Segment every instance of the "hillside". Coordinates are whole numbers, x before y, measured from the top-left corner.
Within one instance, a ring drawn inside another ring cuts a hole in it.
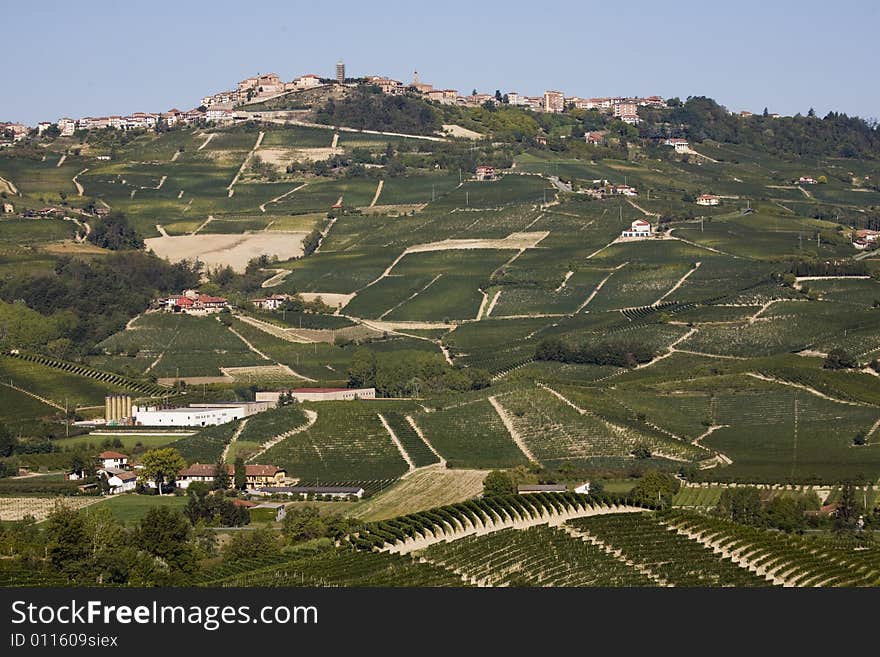
[[[99,371],[165,387],[177,379],[201,384],[207,397],[228,398],[285,385],[374,385],[381,395],[415,398],[390,411],[414,462],[432,464],[407,416],[449,468],[471,469],[530,467],[542,478],[637,475],[651,469],[674,471],[693,481],[820,484],[880,477],[875,431],[880,411],[873,360],[880,352],[876,251],[853,248],[854,230],[876,222],[880,198],[873,131],[846,117],[780,119],[776,142],[757,127],[771,118],[721,118],[712,102],[694,98],[665,112],[663,124],[694,140],[693,153],[683,155],[626,129],[594,147],[572,136],[595,119],[590,112],[545,117],[510,108],[445,109],[405,96],[388,98],[363,89],[336,99],[311,98],[323,121],[402,133],[390,136],[310,126],[250,121],[227,128],[189,127],[158,133],[101,133],[30,141],[0,153],[0,175],[18,190],[4,192],[16,211],[0,221],[0,308],[9,325],[0,338],[2,346],[84,368],[83,385]],[[379,489],[403,475],[409,467],[378,418],[388,402],[360,402],[356,409],[314,406],[318,421],[306,432],[272,446],[268,456],[305,481],[370,481]],[[148,313],[151,298],[197,284],[194,259],[203,261],[201,289],[230,298],[238,315],[227,323]],[[492,135],[498,141],[419,140],[448,120]],[[8,375],[11,383],[63,406],[66,393],[20,368]],[[56,436],[58,416],[34,399],[16,424]],[[272,292],[301,295],[282,313],[256,313],[247,300]],[[113,219],[114,251],[87,242],[104,208]],[[841,348],[859,367],[829,369],[824,356]],[[636,219],[653,224],[651,238],[621,238]],[[633,186],[638,196],[599,193],[604,183]],[[483,163],[497,167],[496,180],[477,181],[471,174]],[[124,250],[142,238],[161,258]],[[700,194],[717,195],[719,206],[696,205]],[[58,209],[48,217],[29,216],[48,205]],[[660,129],[647,113],[641,131]],[[804,146],[798,160],[790,157],[794,140]],[[357,438],[358,449],[349,454],[340,445]],[[535,129],[547,134],[546,146],[533,141]],[[810,141],[796,136],[815,125]],[[834,147],[816,146],[838,134]]]

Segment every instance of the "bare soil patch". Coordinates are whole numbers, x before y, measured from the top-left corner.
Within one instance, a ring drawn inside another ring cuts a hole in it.
[[[302,243],[307,232],[262,231],[239,234],[202,234],[149,238],[145,240],[147,249],[151,250],[159,256],[175,262],[197,258],[209,268],[228,265],[238,272],[243,272],[251,259],[262,255],[277,256],[281,261],[303,255]]]

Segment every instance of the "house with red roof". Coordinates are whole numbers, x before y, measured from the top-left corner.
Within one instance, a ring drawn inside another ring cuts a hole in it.
[[[376,399],[376,393],[375,388],[345,388],[323,387],[314,387],[283,390],[255,392],[255,402],[271,402],[277,404],[282,394],[286,394],[298,402],[315,401],[352,401],[360,399]]]
[[[651,237],[652,233],[652,227],[649,222],[643,219],[637,219],[636,221],[632,222],[630,230],[625,230],[621,233],[621,237],[626,238],[644,238]]]

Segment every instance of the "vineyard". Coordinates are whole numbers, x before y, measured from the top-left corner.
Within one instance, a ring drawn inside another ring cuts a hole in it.
[[[481,534],[511,527],[524,527],[581,516],[610,513],[619,508],[617,499],[609,497],[593,497],[571,493],[547,493],[529,496],[517,495],[479,498],[369,524],[349,539],[355,547],[362,550],[383,549],[408,552],[433,544],[440,540],[455,539],[472,534]]]
[[[18,497],[0,496],[0,521],[7,521],[20,520],[28,516],[32,516],[38,521],[44,520],[58,504],[62,504],[72,509],[81,509],[100,501],[100,497],[89,496],[75,497],[35,497],[26,496]],[[9,494],[6,490],[2,492]]]
[[[124,377],[117,374],[98,370],[85,366],[66,362],[61,360],[39,355],[10,353],[5,355],[31,363],[59,370],[68,374],[94,380],[112,387],[123,390],[137,393],[147,396],[160,396],[167,394],[166,390],[157,385]]]
[[[880,581],[880,553],[877,549],[843,551],[821,541],[763,530],[708,517],[675,514],[665,522],[669,527],[716,551],[730,554],[751,570],[786,586],[877,586]]]
[[[590,543],[573,537],[558,529],[541,526],[525,530],[507,529],[484,536],[466,538],[434,546],[422,553],[422,559],[462,575],[468,582],[481,586],[540,586],[605,587],[650,586],[652,582],[649,578]]]
[[[674,586],[769,586],[766,580],[724,558],[713,553],[711,549],[664,526],[657,518],[647,514],[626,514],[585,518],[568,521],[568,525],[597,539],[612,549],[621,551],[621,557],[646,569],[662,582]]]
[[[314,425],[285,439],[262,454],[260,460],[285,468],[289,475],[308,481],[326,482],[343,480],[396,478],[406,472],[407,465],[377,415],[377,411],[392,410],[392,405],[362,402],[324,402],[314,407],[319,416]]]
[[[427,439],[449,463],[457,467],[489,468],[494,467],[510,467],[528,462],[514,443],[497,413],[486,398],[468,402],[427,413],[423,412],[414,415],[415,420]]]
[[[215,463],[239,426],[241,421],[234,421],[228,423],[205,428],[192,435],[183,437],[169,444],[168,447],[176,448],[187,462]]]

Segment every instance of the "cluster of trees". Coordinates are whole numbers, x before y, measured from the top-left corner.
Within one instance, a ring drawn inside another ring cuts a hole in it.
[[[322,514],[318,508],[313,506],[292,506],[288,508],[282,526],[282,533],[290,542],[295,543],[323,538],[328,538],[336,542],[355,530],[361,525],[356,519],[344,517],[338,514]]]
[[[94,221],[92,229],[87,238],[90,242],[100,247],[112,250],[143,249],[145,245],[143,237],[131,226],[123,212],[115,211]]]
[[[0,281],[0,312],[5,320],[0,322],[0,345],[4,348],[26,348],[64,357],[85,353],[94,345],[125,326],[126,322],[145,308],[156,295],[197,286],[199,279],[198,268],[191,263],[170,263],[144,252],[128,252],[90,260],[62,257],[55,264],[54,272],[37,274],[23,273]]]
[[[484,388],[490,386],[490,377],[487,371],[479,368],[459,368],[448,364],[440,354],[416,351],[375,352],[365,348],[360,348],[354,353],[348,372],[348,382],[350,387],[375,387],[379,394],[386,397],[417,396],[431,392],[441,392],[445,390],[464,391]]]
[[[647,362],[656,356],[656,352],[648,346],[633,342],[600,343],[596,344],[585,343],[577,347],[572,347],[559,338],[548,338],[541,341],[535,350],[535,359],[543,361],[555,361],[559,362],[604,365],[632,368],[641,363]]]
[[[232,527],[244,526],[250,523],[250,515],[246,507],[234,503],[234,499],[215,492],[216,482],[215,478],[215,488],[199,482],[191,483],[187,489],[187,503],[182,512],[194,526],[200,521],[210,525]]]
[[[818,497],[814,492],[800,495],[776,495],[763,498],[760,491],[752,486],[724,489],[718,504],[712,512],[717,516],[743,524],[762,527],[771,527],[788,532],[802,532],[807,526],[806,512],[818,510],[821,505]]]
[[[627,497],[637,504],[649,506],[658,506],[667,508],[671,506],[673,498],[680,488],[680,482],[674,475],[653,470],[647,470],[636,485],[630,492]]]
[[[862,276],[871,275],[871,271],[865,261],[855,261],[850,259],[842,260],[798,259],[788,263],[782,275],[787,273],[796,276]]]
[[[153,507],[134,527],[126,527],[116,519],[108,509],[74,510],[59,504],[49,516],[41,532],[32,518],[6,525],[0,529],[0,543],[5,553],[33,564],[34,568],[44,567],[77,585],[119,585],[166,586],[185,583],[197,570],[199,560],[211,555],[216,550],[214,534],[201,526],[194,528],[179,511],[168,507]]]
[[[683,103],[674,99],[670,100],[671,110],[644,108],[639,111],[643,120],[640,129],[643,136],[660,136],[667,126],[683,126],[679,135],[694,141],[712,140],[747,145],[779,155],[800,156],[862,157],[873,159],[880,156],[880,132],[876,123],[832,111],[820,119],[811,109],[806,116],[771,118],[766,109],[763,114],[745,118],[732,114],[711,98],[698,96],[689,98]]]
[[[131,526],[124,525],[106,508],[92,508],[76,511],[59,503],[43,525],[38,525],[33,517],[0,525],[0,554],[52,575],[59,575],[74,585],[178,586],[190,584],[203,568],[214,562],[219,554],[224,562],[288,553],[293,554],[332,548],[334,542],[360,527],[359,522],[336,515],[323,515],[314,507],[290,508],[281,532],[265,527],[233,533],[222,549],[218,551],[217,534],[208,525],[221,519],[228,497],[192,491],[184,512],[167,506],[153,506],[139,522]],[[217,505],[213,512],[204,510],[204,505]]]
[[[387,96],[383,94],[379,88],[372,85],[360,85],[343,98],[338,100],[330,99],[321,107],[316,110],[315,117],[317,122],[329,125],[340,125],[361,129],[418,134],[431,134],[440,129],[441,123],[438,113],[426,102],[414,96],[408,95]]]
[[[830,350],[823,361],[823,368],[832,370],[849,369],[855,369],[859,368],[859,363],[856,357],[842,348],[837,347]]]

